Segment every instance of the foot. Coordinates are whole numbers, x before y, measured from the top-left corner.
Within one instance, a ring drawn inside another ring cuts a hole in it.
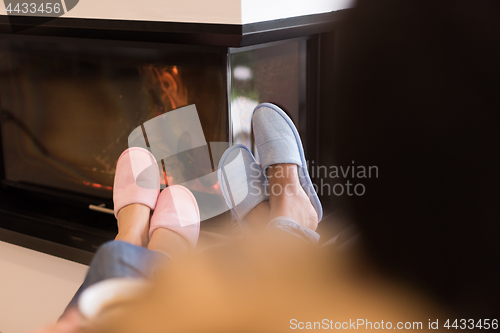
[[[196,199],[189,189],[180,185],[172,185],[163,190],[158,198],[157,204],[153,216],[152,214],[149,232],[149,236],[152,240],[157,229],[162,228],[166,229],[171,233],[176,233],[183,238],[188,246],[194,249],[198,240],[200,228],[200,217],[199,208]]]
[[[266,227],[270,220],[271,211],[270,204],[268,200],[267,200],[260,203],[251,210],[246,216],[244,220],[247,224],[253,228],[258,229],[262,229]]]
[[[219,161],[218,174],[218,178],[222,193],[227,205],[233,212],[239,223],[243,222],[248,214],[254,210],[258,205],[268,200],[267,189],[267,182],[263,172],[258,165],[252,153],[243,145],[236,144],[228,148],[224,153]]]
[[[276,164],[267,167],[267,176],[269,184],[269,199],[271,210],[271,219],[276,217],[283,216],[289,217],[299,224],[312,230],[316,230],[318,223],[318,216],[309,198],[306,194],[299,181],[297,164]]]
[[[303,194],[305,193],[314,209],[319,223],[323,213],[321,203],[308,173],[304,150],[302,144],[299,133],[293,122],[285,112],[275,105],[268,103],[262,103],[256,107],[252,116],[252,126],[254,134],[256,147],[260,157],[262,169],[268,176],[273,174],[267,170],[271,166],[276,166],[288,164],[294,165],[294,170],[289,170],[289,175],[282,175],[275,183],[288,186],[289,197],[294,197],[303,198]],[[275,193],[279,193],[278,188],[275,188]],[[293,188],[297,185],[303,189],[298,188]],[[279,200],[291,200],[282,198]],[[297,199],[291,199],[293,202]]]
[[[118,233],[115,239],[127,242],[135,245],[144,247],[148,244],[149,238],[148,236],[149,230],[150,208],[145,205],[136,203],[128,205],[120,209],[118,213]]]
[[[159,194],[160,184],[159,170],[154,155],[145,149],[137,147],[133,147],[124,151],[118,160],[116,170],[113,189],[114,211],[117,218],[120,210],[132,204],[142,204],[154,210],[156,203]]]

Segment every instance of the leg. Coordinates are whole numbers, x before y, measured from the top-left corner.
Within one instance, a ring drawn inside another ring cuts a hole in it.
[[[115,240],[121,240],[137,246],[146,246],[148,242],[149,220],[151,210],[149,207],[142,204],[131,204],[124,207],[118,212],[117,220],[118,228],[118,233]]]
[[[147,245],[148,239],[150,208],[142,204],[130,204],[120,209],[117,215],[118,233],[114,241],[107,242],[100,247],[96,253],[91,263],[84,281],[68,305],[62,316],[71,308],[76,305],[79,297],[84,290],[95,283],[111,278],[125,277],[134,278],[145,278],[149,277],[160,263],[169,260],[162,254],[148,250],[141,246]]]
[[[151,275],[158,263],[168,260],[164,254],[148,250],[143,247],[148,243],[149,222],[151,209],[155,208],[160,186],[159,172],[155,158],[150,152],[145,149],[135,147],[125,150],[118,160],[116,170],[113,189],[113,196],[115,213],[119,230],[114,242],[108,242],[101,246],[96,253],[91,263],[84,282],[68,305],[65,312],[76,304],[81,293],[88,287],[93,284],[106,279],[118,277],[145,278]]]
[[[316,244],[318,243],[320,238],[319,234],[312,230],[308,228],[301,225],[292,219],[288,217],[284,216],[280,216],[275,218],[270,221],[266,228],[266,230],[275,234],[279,237],[287,238],[307,243]]]
[[[153,232],[147,248],[153,251],[158,251],[166,254],[172,257],[176,257],[184,253],[188,252],[189,248],[189,244],[184,237],[177,233],[168,229],[164,228],[159,228],[153,231]]]
[[[271,213],[271,218],[282,217],[282,216],[290,218],[301,225],[314,231],[317,227],[318,223],[318,216],[308,197],[299,182],[297,164],[276,164],[268,167],[267,171],[267,175],[269,183],[269,190]]]
[[[269,103],[261,103],[254,110],[252,117],[252,125],[256,145],[261,161],[261,167],[268,176],[271,211],[271,217],[286,216],[291,218],[309,228],[315,230],[318,222],[322,219],[323,211],[320,201],[308,172],[304,151],[299,133],[293,122],[285,112],[277,106]]]
[[[174,256],[195,248],[198,240],[200,227],[200,214],[196,199],[189,189],[179,185],[173,185],[168,187],[161,192],[156,205],[155,211],[151,219],[149,231],[150,240],[148,245],[148,249],[162,252]]]
[[[168,261],[168,257],[158,252],[148,250],[144,248],[122,241],[111,241],[102,245],[96,253],[91,263],[85,279],[83,283],[70,302],[65,312],[77,303],[79,297],[84,290],[93,284],[106,279],[119,277],[142,278],[147,278],[152,275],[157,267],[163,263]]]
[[[269,183],[270,200],[262,202],[255,207],[245,218],[246,222],[250,225],[259,228],[266,227],[278,232],[283,235],[288,235],[295,238],[299,238],[307,242],[317,243],[319,240],[319,235],[314,231],[317,226],[317,214],[299,183],[297,172],[297,166],[294,164],[278,164],[270,166],[267,170]]]
[[[266,227],[270,220],[271,213],[271,209],[269,201],[263,201],[255,207],[246,215],[245,220],[249,225],[258,229]]]

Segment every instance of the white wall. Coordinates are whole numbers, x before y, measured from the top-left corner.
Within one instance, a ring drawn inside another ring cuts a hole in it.
[[[241,5],[242,9],[241,14],[241,23],[245,24],[250,23],[273,20],[299,16],[309,15],[322,13],[326,13],[343,9],[350,8],[354,0],[276,0],[241,0]]]
[[[127,20],[187,22],[233,24],[243,24],[312,14],[323,13],[349,8],[354,0],[228,0],[105,0],[80,0],[76,7],[62,17]],[[2,1],[0,7],[0,14],[5,15],[6,11]]]
[[[71,298],[83,281],[87,270],[87,266],[10,244],[0,241],[0,333],[24,333],[29,330],[57,320]]]
[[[165,0],[142,0],[138,1],[108,0],[80,0],[77,6],[63,17],[92,18],[105,18],[135,20],[158,21],[195,22],[236,24],[241,21],[241,5],[240,0]]]

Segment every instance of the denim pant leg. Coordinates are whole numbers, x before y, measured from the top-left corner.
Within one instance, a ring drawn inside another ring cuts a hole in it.
[[[125,277],[134,278],[149,278],[160,265],[167,262],[171,259],[166,255],[157,251],[153,251],[121,241],[109,241],[101,246],[93,257],[85,279],[83,283],[70,302],[65,311],[77,303],[79,297],[84,290],[93,284],[111,278]]]
[[[279,232],[281,235],[285,235],[296,238],[300,238],[305,242],[318,243],[320,237],[318,233],[300,225],[292,219],[288,217],[277,217],[269,222],[267,229]],[[350,227],[341,232],[340,234],[322,244],[322,248],[328,249],[330,251],[348,251],[355,247],[358,241],[358,237],[356,229],[352,227]]]
[[[303,226],[297,223],[293,219],[284,216],[280,216],[275,218],[270,221],[266,228],[272,230],[279,232],[284,235],[292,237],[301,239],[305,242],[314,243],[314,244],[319,243],[320,235],[314,231]]]

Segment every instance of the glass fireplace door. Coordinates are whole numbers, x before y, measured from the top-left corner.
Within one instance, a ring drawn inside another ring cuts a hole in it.
[[[307,39],[304,38],[238,49],[231,49],[230,59],[231,67],[231,81],[230,104],[232,123],[233,142],[244,144],[249,148],[253,146],[251,126],[252,111],[259,103],[268,102],[278,105],[290,116],[300,131],[303,127],[298,125],[307,121],[304,117],[307,99],[305,85],[307,78],[306,68],[307,50]],[[253,149],[253,153],[257,155],[257,151]]]
[[[195,104],[207,142],[229,142],[227,105],[226,56],[223,52],[209,52],[172,46],[165,46],[161,48],[128,46],[96,45],[73,40],[39,41],[25,40],[19,37],[14,40],[0,40],[0,87],[1,127],[5,176],[5,182],[41,186],[111,199],[116,160],[128,145],[128,135],[137,127],[151,119],[180,107]],[[179,167],[167,171],[170,177],[190,178],[190,168]],[[214,184],[200,184],[200,190],[211,193]],[[163,186],[168,181],[164,173]]]

